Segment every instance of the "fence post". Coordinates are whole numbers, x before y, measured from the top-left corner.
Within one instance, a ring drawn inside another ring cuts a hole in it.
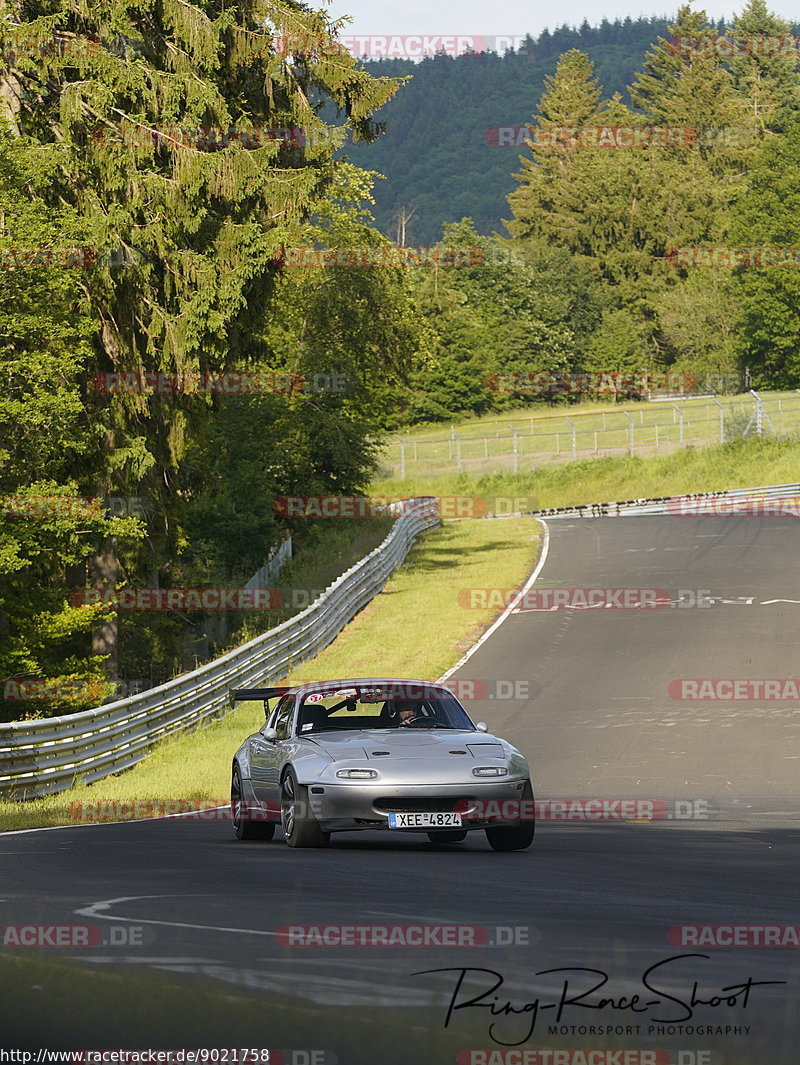
[[[461,438],[456,435],[455,438],[456,450],[457,472],[460,473],[461,471]]]
[[[565,415],[565,420],[571,425],[572,429],[572,447],[573,461],[576,461],[577,457],[576,436],[576,425],[573,419]]]
[[[719,440],[720,444],[724,444],[724,410],[722,405],[714,395],[711,400],[718,405],[719,411],[720,426],[719,435]]]
[[[399,435],[397,439],[400,446],[400,476],[401,480],[405,480],[405,442]]]
[[[628,419],[629,425],[629,455],[633,456],[635,452],[634,437],[634,425],[633,420],[630,414],[624,410],[620,412]]]
[[[517,438],[517,432],[514,425],[509,425],[509,427],[512,431],[513,435],[513,471],[516,475],[518,471],[518,461]]]
[[[677,411],[680,418],[679,431],[679,442],[682,446],[684,442],[684,416],[682,411],[677,404],[673,404],[673,424],[675,420],[675,411]]]

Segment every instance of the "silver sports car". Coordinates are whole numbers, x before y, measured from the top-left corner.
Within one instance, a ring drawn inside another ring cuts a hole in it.
[[[433,843],[460,843],[469,830],[484,830],[493,850],[518,850],[532,844],[536,822],[528,761],[513,745],[488,733],[485,723],[473,724],[462,705],[445,685],[411,680],[358,679],[309,683],[295,687],[238,689],[231,694],[232,703],[263,699],[266,717],[264,728],[247,738],[233,757],[231,803],[234,828],[239,839],[271,839],[278,821],[290,847],[325,846],[334,831],[373,830],[425,832]]]

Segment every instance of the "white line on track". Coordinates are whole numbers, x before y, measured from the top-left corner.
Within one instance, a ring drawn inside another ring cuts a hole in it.
[[[515,609],[519,603],[535,582],[544,566],[548,555],[550,535],[547,523],[542,518],[537,518],[544,529],[541,554],[534,570],[523,587],[496,620],[455,665],[438,678],[438,684],[448,678],[465,664],[471,657],[491,636]]]
[[[277,932],[270,930],[256,930],[233,927],[220,926],[112,915],[104,912],[113,905],[143,899],[153,899],[187,897],[209,897],[208,892],[197,896],[151,895],[122,897],[95,902],[74,911],[78,915],[98,919],[181,928],[198,929],[229,933],[274,937]]]

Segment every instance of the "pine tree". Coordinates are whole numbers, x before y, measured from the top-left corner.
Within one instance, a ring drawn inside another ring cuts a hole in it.
[[[679,9],[676,22],[669,27],[670,41],[660,38],[646,56],[643,72],[639,73],[630,89],[631,100],[650,123],[667,126],[684,126],[697,131],[699,148],[704,159],[719,160],[717,139],[709,136],[709,131],[736,126],[741,117],[731,74],[724,68],[712,45],[717,32],[709,25],[704,11],[693,11],[686,5]]]
[[[761,134],[779,120],[780,111],[800,109],[800,60],[795,49],[776,51],[777,39],[784,38],[784,43],[791,43],[792,25],[770,11],[764,0],[749,0],[734,18],[729,33],[742,50],[734,52],[726,62],[732,73],[734,86],[741,99],[741,122],[756,135]]]
[[[505,224],[512,237],[530,239],[541,245],[552,244],[569,247],[575,243],[577,222],[572,209],[572,186],[579,148],[569,144],[537,144],[535,139],[529,143],[531,155],[521,157],[522,171],[515,175],[520,185],[507,197],[514,218]],[[572,49],[559,59],[555,74],[545,79],[545,89],[532,123],[531,134],[534,139],[540,129],[544,139],[551,128],[592,126],[600,122],[602,114],[601,92],[593,75],[593,65],[585,54]]]

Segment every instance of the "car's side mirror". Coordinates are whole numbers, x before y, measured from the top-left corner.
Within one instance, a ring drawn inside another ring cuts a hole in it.
[[[273,743],[277,741],[277,732],[275,728],[266,728],[262,731],[262,735],[266,741]]]
[[[475,727],[478,732],[488,733],[488,725],[484,722],[478,722]]]

